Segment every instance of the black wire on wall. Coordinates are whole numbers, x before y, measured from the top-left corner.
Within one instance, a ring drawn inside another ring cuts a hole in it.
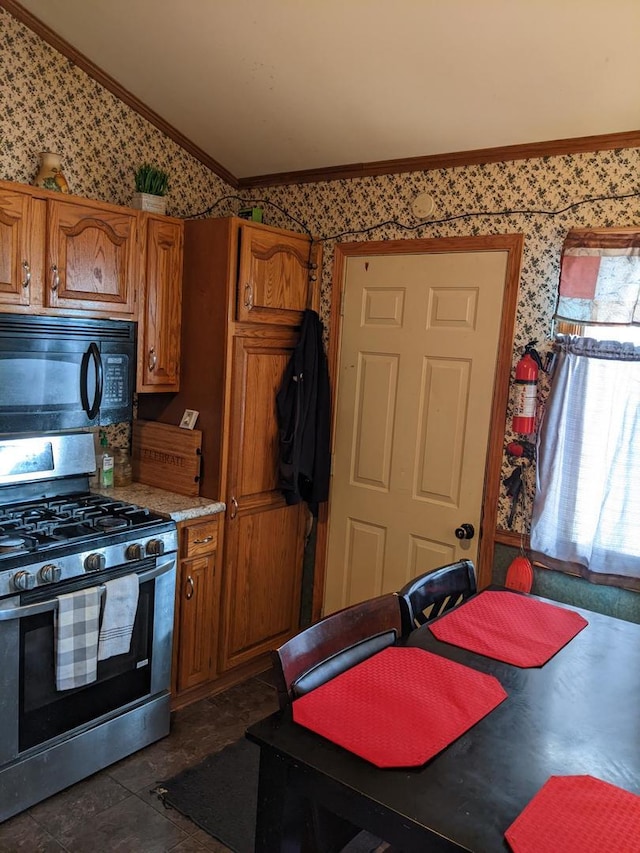
[[[386,226],[392,226],[405,231],[413,231],[423,228],[478,217],[490,217],[520,215],[532,215],[554,217],[586,204],[590,204],[606,201],[617,201],[631,198],[640,197],[640,190],[620,195],[606,195],[590,197],[576,201],[556,210],[518,208],[495,211],[472,211],[435,219],[422,220],[414,224],[407,224],[394,219],[387,220],[365,227],[342,231],[335,234],[323,236],[314,236],[308,226],[290,213],[284,208],[268,199],[249,199],[234,195],[226,195],[217,199],[206,209],[196,214],[183,218],[198,218],[212,212],[218,205],[225,201],[239,201],[247,205],[269,205],[296,224],[316,243],[328,242],[343,237],[364,234]]]

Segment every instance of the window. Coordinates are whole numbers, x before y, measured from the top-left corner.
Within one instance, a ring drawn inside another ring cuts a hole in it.
[[[538,442],[536,489],[531,530],[531,546],[549,565],[569,564],[570,569],[594,581],[615,584],[640,590],[640,369],[640,326],[638,320],[640,285],[640,246],[615,246],[617,235],[607,233],[602,252],[593,242],[579,246],[578,258],[590,258],[581,279],[575,259],[569,262],[569,285],[562,277],[567,266],[564,253],[557,313],[563,317],[557,323],[556,365]],[[574,234],[570,245],[575,249],[577,238]],[[624,241],[629,243],[629,232],[623,232]]]

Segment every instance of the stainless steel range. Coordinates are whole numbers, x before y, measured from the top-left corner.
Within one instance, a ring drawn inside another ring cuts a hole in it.
[[[89,492],[89,475],[96,470],[93,435],[78,432],[55,435],[0,437],[0,821],[7,818],[169,733],[169,695],[177,541],[176,522],[139,507]]]

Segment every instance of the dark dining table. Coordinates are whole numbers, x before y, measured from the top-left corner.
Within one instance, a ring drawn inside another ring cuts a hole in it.
[[[412,632],[405,645],[423,648],[498,678],[509,697],[432,760],[417,768],[381,769],[294,722],[289,707],[251,726],[245,735],[261,749],[255,853],[310,850],[304,815],[309,813],[309,804],[382,838],[405,853],[464,851],[491,853],[510,850],[503,834],[551,775],[591,775],[640,795],[640,625],[551,601],[579,613],[589,621],[587,626],[540,668],[520,668],[438,641],[426,625]]]

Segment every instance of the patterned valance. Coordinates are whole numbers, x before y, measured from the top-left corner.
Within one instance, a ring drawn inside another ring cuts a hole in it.
[[[640,230],[572,231],[566,237],[562,252],[558,300],[555,318],[583,324],[640,324]]]

